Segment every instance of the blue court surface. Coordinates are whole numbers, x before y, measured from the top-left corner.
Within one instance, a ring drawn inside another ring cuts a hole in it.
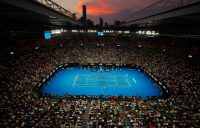
[[[98,71],[91,71],[87,69],[82,69],[74,67],[75,68],[68,68],[58,72],[54,75],[52,79],[47,82],[45,86],[40,90],[44,94],[51,94],[61,96],[63,96],[68,94],[73,95],[90,95],[118,96],[139,96],[143,98],[145,98],[148,96],[159,96],[161,95],[161,91],[156,85],[155,87],[155,82],[149,78],[146,74],[136,69],[133,69],[123,68],[119,70],[111,70],[107,72],[105,71],[102,72]]]

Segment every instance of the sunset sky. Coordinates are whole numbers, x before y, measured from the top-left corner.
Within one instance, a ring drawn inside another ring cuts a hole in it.
[[[87,12],[88,18],[95,22],[96,25],[99,21],[99,17],[102,17],[104,20],[104,22],[108,22],[109,24],[113,24],[115,20],[119,20],[121,21],[125,20],[129,20],[131,19],[130,15],[134,12],[139,10],[154,2],[159,1],[157,0],[52,0],[57,3],[66,9],[74,13],[76,13],[78,18],[81,16],[82,16],[82,4],[87,5]]]

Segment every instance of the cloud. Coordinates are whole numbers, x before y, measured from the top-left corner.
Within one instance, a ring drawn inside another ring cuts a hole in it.
[[[115,12],[116,10],[116,8],[115,8],[105,0],[92,0],[94,1],[82,2],[83,1],[79,2],[79,3],[77,8],[80,13],[82,10],[82,5],[87,5],[87,10],[88,14],[92,15],[107,14],[111,14]]]
[[[126,20],[129,15],[127,12],[133,11],[129,9],[125,9],[123,10],[119,10],[121,11],[112,14],[108,14],[94,15],[89,15],[89,19],[90,19],[96,23],[97,25],[99,22],[99,18],[101,15],[102,19],[103,17],[104,23],[106,22],[110,24],[113,24],[115,20],[123,21]]]
[[[114,21],[116,18],[116,20],[120,20],[127,19],[127,16],[133,13],[134,12],[139,10],[156,1],[158,0],[85,0],[81,0],[77,5],[77,10],[78,12],[82,12],[82,5],[86,5],[87,7],[87,12],[90,18],[96,22],[94,23],[98,23],[98,20],[101,15],[105,20],[106,21],[110,23]]]
[[[124,9],[131,9],[135,10],[144,7],[150,3],[157,0],[91,0],[89,1],[79,1],[77,8],[77,11],[81,12],[82,10],[82,5],[87,5],[87,10],[89,15],[94,15],[107,14],[111,14],[116,13]]]

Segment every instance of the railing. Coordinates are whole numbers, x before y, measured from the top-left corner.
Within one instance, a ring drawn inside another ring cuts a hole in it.
[[[126,20],[135,20],[147,17],[153,15],[168,11],[174,9],[188,5],[193,4],[199,2],[200,2],[200,0],[160,0],[146,7],[145,8],[138,11],[128,16]]]
[[[56,3],[51,0],[31,0],[37,2],[41,4],[54,10],[67,16],[72,18],[72,19],[76,20],[76,16],[75,13],[73,13],[65,9]]]

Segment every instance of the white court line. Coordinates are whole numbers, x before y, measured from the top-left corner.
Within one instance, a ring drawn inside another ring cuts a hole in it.
[[[119,85],[121,86],[116,86],[112,85],[114,86],[106,86],[108,88],[118,87],[119,88],[131,88],[129,86],[125,86]],[[78,87],[100,87],[95,85],[83,86],[79,86],[77,85],[73,88]],[[103,88],[104,86],[100,86]]]
[[[87,79],[90,81],[116,81],[114,80],[101,80],[91,79]]]
[[[115,86],[119,85],[118,84],[115,76],[114,77],[116,85]]]
[[[79,76],[100,76],[97,74],[79,74]],[[102,75],[105,77],[123,77],[123,75],[115,75],[117,76],[109,75]]]
[[[83,86],[76,85],[75,87],[99,87],[95,85]]]
[[[75,79],[72,86],[73,88],[75,85],[75,83],[78,78],[78,73],[75,77]]]
[[[89,79],[90,76],[97,76],[98,79],[98,75],[94,74],[89,75],[87,74],[83,74],[79,75],[77,74],[76,76],[72,87],[76,86],[77,87],[88,87],[86,86],[90,87],[93,87],[91,86],[96,87],[100,85],[94,84],[88,84],[88,82],[93,80],[96,81],[107,81],[107,82],[111,81],[115,81],[115,85],[113,84],[107,87],[119,86],[117,87],[126,88],[128,87],[129,89],[131,86],[129,82],[126,77],[127,76],[119,76],[121,75],[117,76],[108,75],[106,76],[105,74],[105,77],[109,78],[108,77],[110,78],[108,79],[112,79],[112,78],[115,80],[103,80],[93,79]],[[116,79],[116,77],[120,77],[119,78],[121,77],[121,79],[125,78],[126,82],[127,80],[128,86],[126,85],[118,85],[118,83]],[[87,76],[86,83],[86,84],[76,84],[78,80],[79,79],[77,78],[82,76]],[[84,86],[82,85],[86,85]]]
[[[133,80],[136,84],[136,81],[133,77]]]
[[[89,75],[85,74],[81,74],[80,76],[79,74],[79,77],[83,76],[87,76],[88,78],[86,79],[90,80],[101,81],[103,81],[98,79],[100,77],[98,75],[94,74]],[[115,78],[116,76],[109,75],[104,75],[105,78],[114,79],[112,80],[103,80],[106,81],[116,81]],[[95,79],[91,78],[91,76],[95,76]],[[124,77],[122,76],[117,76],[118,77]],[[89,79],[89,77],[90,77],[90,78]]]
[[[90,81],[116,81],[114,80],[104,80],[92,79],[87,79]]]
[[[128,81],[126,76],[124,76],[130,88],[131,88],[131,86],[129,82],[130,81]]]
[[[103,88],[105,86],[95,85],[90,84],[92,85],[90,85],[83,84],[79,85],[75,85],[74,87],[102,87]],[[119,85],[116,87],[125,88],[131,88],[129,86]],[[107,88],[112,87],[115,85],[111,86],[107,86],[105,87],[109,87]],[[84,85],[86,86],[83,86]]]
[[[128,85],[118,85],[117,81],[116,79],[117,86],[122,86],[126,87],[127,86],[129,89],[131,86],[129,82],[126,77],[127,76],[116,76],[119,77],[121,79],[125,79],[128,84]]]

